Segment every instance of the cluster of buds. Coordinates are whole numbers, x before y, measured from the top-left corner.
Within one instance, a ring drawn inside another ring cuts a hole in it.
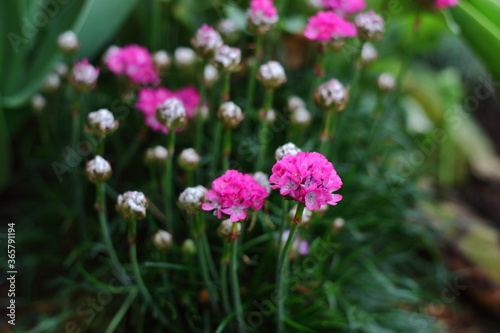
[[[88,113],[88,125],[86,129],[89,133],[93,134],[101,138],[103,138],[114,132],[118,129],[119,123],[114,118],[113,114],[107,109],[100,109],[100,110]]]
[[[190,48],[186,47],[179,47],[175,49],[174,54],[174,61],[177,67],[178,67],[182,69],[189,69],[193,67],[196,61],[196,54],[194,50]]]
[[[354,23],[357,29],[359,38],[365,41],[369,41],[376,42],[380,41],[385,30],[384,24],[385,26],[384,20],[381,16],[377,14],[373,10],[363,13],[357,14],[354,20]]]
[[[363,67],[368,65],[374,62],[378,59],[378,53],[376,49],[373,45],[372,43],[366,42],[363,46],[361,50],[361,54],[360,58],[361,64]]]
[[[187,120],[186,115],[186,111],[182,101],[175,97],[166,99],[162,104],[160,104],[156,110],[156,117],[159,122],[168,129],[173,130],[185,127]]]
[[[300,128],[304,128],[308,127],[312,119],[311,113],[306,109],[306,105],[302,98],[295,96],[290,96],[287,101],[286,108],[290,113],[290,120],[292,124]]]
[[[392,75],[388,73],[383,73],[377,77],[377,85],[380,90],[384,93],[388,93],[392,91],[396,88],[396,81],[393,75]]]
[[[227,45],[223,45],[218,47],[215,53],[213,61],[215,66],[220,70],[226,72],[234,72],[238,71],[240,67],[241,57],[241,50],[238,48],[231,47]]]
[[[81,62],[77,62],[74,64],[70,79],[70,83],[74,86],[76,90],[83,92],[89,92],[95,88],[99,74],[99,69],[93,66],[89,63],[87,59],[83,59]]]
[[[69,54],[73,54],[77,52],[80,48],[80,43],[77,36],[76,35],[73,31],[66,31],[58,36],[57,41],[57,42],[59,49],[65,53]]]
[[[167,251],[171,248],[173,239],[171,234],[164,230],[158,230],[152,237],[152,241],[155,247],[160,250],[163,251]]]
[[[178,158],[178,162],[180,166],[183,170],[190,171],[194,170],[197,168],[201,161],[201,157],[200,156],[195,149],[191,148],[188,148],[183,150],[180,154]]]
[[[222,37],[220,35],[214,28],[208,25],[204,24],[197,31],[195,35],[191,40],[193,47],[199,56],[206,59],[211,58],[214,54],[217,48],[221,46],[223,43]]]
[[[107,161],[102,157],[98,155],[93,159],[87,162],[86,167],[86,173],[88,178],[92,183],[99,184],[106,182],[111,176],[112,172],[111,166],[108,161]]]
[[[238,28],[236,24],[233,20],[229,19],[224,19],[220,21],[219,22],[216,27],[224,41],[227,43],[229,43],[233,42],[238,39],[239,35]]]
[[[166,148],[160,145],[154,147],[146,149],[145,158],[145,164],[148,165],[156,165],[160,166],[165,165],[167,157],[168,157],[168,152]]]
[[[153,64],[155,68],[159,71],[163,71],[168,70],[168,69],[171,65],[172,60],[171,59],[170,55],[164,50],[159,50],[153,54]]]
[[[284,68],[279,62],[275,61],[269,61],[268,63],[262,64],[259,68],[257,75],[257,80],[262,84],[268,89],[275,89],[279,87],[285,83],[287,79]]]
[[[250,3],[250,8],[246,11],[247,21],[247,26],[248,30],[255,34],[264,34],[268,32],[273,29],[279,20],[278,12],[274,5],[272,0],[252,0]]]
[[[185,210],[189,214],[197,214],[202,211],[201,207],[206,198],[207,189],[200,185],[199,186],[186,188],[179,196],[179,200],[178,203],[181,209]]]
[[[345,88],[344,85],[335,79],[331,79],[317,88],[314,95],[314,100],[317,105],[321,108],[325,110],[332,110],[340,111],[344,109],[348,101],[349,95],[349,88]]]
[[[235,223],[228,219],[222,221],[217,229],[217,233],[218,235],[223,241],[228,242],[239,237],[241,233],[241,225],[240,223],[236,223],[236,232],[237,233],[233,234],[233,224]]]
[[[294,156],[298,154],[297,153],[301,152],[301,149],[297,147],[294,143],[289,142],[277,148],[275,152],[275,157],[277,161],[282,160],[285,156],[292,155]]]
[[[234,128],[238,126],[244,119],[244,115],[240,107],[234,103],[229,101],[222,104],[219,108],[217,114],[218,117],[225,127]]]
[[[142,192],[134,191],[128,191],[118,196],[117,202],[116,209],[125,220],[130,221],[140,220],[146,218],[146,211],[148,207],[148,200]]]

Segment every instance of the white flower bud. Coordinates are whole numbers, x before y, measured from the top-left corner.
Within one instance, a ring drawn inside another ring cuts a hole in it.
[[[238,32],[238,28],[236,24],[233,20],[229,19],[222,19],[217,25],[217,29],[221,35],[225,42],[231,42],[237,39],[239,34]]]
[[[183,150],[180,154],[178,158],[179,165],[180,165],[182,169],[187,170],[195,170],[201,162],[201,158],[199,154],[197,153],[195,149],[191,148],[188,148]]]
[[[196,54],[194,50],[190,48],[186,47],[179,47],[175,49],[174,54],[174,61],[176,65],[180,68],[190,68],[195,64],[196,60]]]
[[[96,85],[99,74],[99,69],[89,64],[87,59],[83,59],[83,60],[74,64],[72,73],[70,79],[71,84],[77,89],[81,91],[88,92],[92,90]]]
[[[301,108],[305,109],[306,107],[306,105],[303,99],[297,96],[292,96],[288,98],[287,101],[286,107],[289,112],[292,112],[296,110],[297,109]]]
[[[366,41],[379,41],[382,37],[385,30],[383,18],[372,10],[369,11],[369,12],[357,14],[354,20],[354,23],[358,31],[359,38],[360,38]]]
[[[383,73],[377,77],[377,84],[379,88],[382,92],[387,93],[394,90],[396,86],[396,81],[393,75],[392,75],[388,73]]]
[[[275,157],[277,161],[281,160],[283,158],[288,155],[293,155],[293,156],[297,155],[297,153],[301,152],[301,149],[299,148],[294,144],[290,142],[289,142],[277,148],[275,152]]]
[[[378,53],[376,49],[373,45],[372,43],[366,42],[363,46],[361,52],[361,62],[363,66],[365,66],[376,61],[378,57]]]
[[[162,230],[158,230],[152,237],[152,241],[156,248],[163,251],[167,251],[171,248],[173,239],[172,240],[172,235],[166,231]]]
[[[275,89],[279,87],[285,83],[287,79],[284,68],[279,62],[275,61],[269,61],[268,63],[262,64],[259,68],[257,75],[257,80],[263,84],[267,88],[271,89]]]
[[[307,0],[307,3],[308,7],[314,11],[318,11],[323,9],[324,8],[322,0]]]
[[[334,233],[338,233],[343,228],[345,224],[345,220],[342,218],[337,218],[333,221],[332,225],[332,229]]]
[[[238,48],[234,48],[227,45],[223,45],[218,47],[215,53],[214,58],[214,62],[215,66],[224,71],[229,72],[234,72],[238,70],[240,66],[241,58],[241,50]]]
[[[259,110],[259,118],[262,120],[264,120],[269,123],[274,123],[277,117],[276,113],[274,109],[272,109],[266,110],[263,109]]]
[[[204,69],[204,81],[205,85],[209,87],[213,86],[214,83],[218,81],[219,77],[219,74],[217,68],[210,64],[207,64]]]
[[[194,255],[196,252],[196,247],[195,242],[191,239],[186,239],[183,243],[181,247],[181,249],[182,253],[190,256]]]
[[[58,62],[55,68],[55,71],[61,78],[66,76],[68,72],[68,66],[64,63],[63,62]]]
[[[153,63],[155,67],[156,68],[161,71],[167,70],[170,67],[171,63],[171,59],[169,55],[166,51],[162,50],[158,51],[153,54]]]
[[[116,209],[122,216],[126,221],[144,219],[146,216],[146,211],[148,207],[148,202],[145,196],[142,192],[134,191],[128,191],[118,196],[117,202]]]
[[[242,112],[241,108],[234,103],[230,101],[224,103],[220,106],[217,114],[223,125],[227,127],[234,128],[238,126],[242,122],[244,118],[244,114]]]
[[[112,46],[109,46],[103,55],[101,59],[102,63],[106,64],[109,58],[121,49],[119,47],[115,45],[110,45]]]
[[[313,214],[314,213],[310,210],[306,208],[304,208],[300,225],[304,225],[310,222],[312,218]],[[288,216],[290,221],[294,218],[297,211],[298,206],[296,204],[289,212]]]
[[[148,165],[164,165],[168,156],[168,152],[166,148],[160,145],[154,147],[146,149],[145,158],[145,163]]]
[[[88,120],[89,124],[87,129],[91,133],[95,135],[99,136],[103,138],[117,130],[119,125],[118,121],[115,120],[113,114],[107,109],[100,109],[100,110],[88,113]]]
[[[314,97],[315,102],[319,107],[327,110],[332,109],[339,111],[343,109],[347,103],[348,99],[348,90],[339,81],[335,79],[331,79],[317,88]]]
[[[269,180],[269,176],[266,174],[262,172],[258,171],[259,172],[256,172],[252,175],[256,182],[262,186],[266,189],[268,193],[271,193],[271,190]]]
[[[217,233],[219,237],[225,241],[229,241],[233,235],[232,234],[233,223],[235,223],[236,222],[232,222],[228,219],[226,219],[221,222],[217,230]],[[235,237],[238,238],[241,232],[241,223],[237,223],[237,228]]]
[[[299,108],[294,110],[291,114],[290,119],[291,123],[297,126],[302,128],[306,128],[310,123],[312,119],[311,113],[308,110],[304,108]]]
[[[39,94],[35,94],[31,99],[31,106],[34,112],[38,114],[42,112],[45,108],[47,103],[46,99],[41,95]]]
[[[63,52],[68,53],[74,53],[78,51],[80,47],[80,44],[78,38],[74,32],[72,31],[66,31],[58,36],[57,42],[58,46]]]
[[[112,171],[111,166],[105,159],[98,155],[93,159],[87,162],[86,167],[86,171],[88,179],[92,182],[97,184],[102,183],[107,181],[111,176]]]
[[[204,58],[211,57],[214,53],[217,48],[223,44],[222,38],[218,32],[212,27],[208,25],[204,24],[197,31],[194,38],[192,38],[191,42],[194,48],[200,57]]]
[[[60,86],[60,78],[58,74],[56,73],[50,73],[46,78],[43,84],[42,89],[43,91],[48,92],[53,92],[58,90]]]
[[[166,99],[157,109],[156,112],[156,117],[159,122],[164,125],[167,129],[171,130],[184,127],[186,124],[186,111],[182,101],[175,97]]]
[[[189,214],[196,214],[202,211],[201,206],[204,200],[205,202],[205,197],[207,190],[204,186],[198,185],[200,186],[186,188],[179,196],[179,206],[183,209]]]

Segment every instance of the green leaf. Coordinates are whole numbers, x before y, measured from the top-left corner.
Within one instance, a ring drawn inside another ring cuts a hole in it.
[[[2,105],[2,101],[0,98],[0,190],[6,185],[10,177],[11,167],[11,152],[9,136]]]
[[[472,5],[498,27],[500,27],[500,2],[497,0],[469,0],[468,2]]]

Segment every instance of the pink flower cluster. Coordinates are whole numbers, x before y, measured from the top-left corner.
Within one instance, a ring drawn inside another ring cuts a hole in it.
[[[196,112],[200,99],[199,93],[193,86],[188,86],[175,91],[171,91],[163,87],[156,88],[144,88],[139,91],[136,106],[145,116],[145,124],[155,131],[160,131],[166,134],[168,133],[167,128],[160,123],[156,118],[156,108],[160,105],[168,98],[175,97],[179,99],[183,104],[186,111],[186,115],[188,119],[193,118]]]
[[[333,10],[339,14],[339,15],[350,14],[362,11],[366,6],[365,0],[322,0],[322,4],[325,8]]]
[[[342,199],[341,195],[331,193],[341,188],[342,182],[332,164],[327,160],[325,156],[315,152],[300,152],[295,155],[288,155],[276,162],[272,169],[272,174],[270,178],[271,188],[276,189],[280,188],[280,194],[288,196],[297,201],[304,203],[308,210],[319,210],[324,204],[335,205]]]
[[[139,84],[159,84],[159,75],[153,64],[153,57],[146,48],[136,45],[129,45],[122,48],[118,48],[114,50],[108,55],[106,57],[105,61],[106,65],[113,73],[127,76],[132,82]]]
[[[250,3],[250,13],[248,14],[252,13],[254,17],[255,16],[265,16],[269,18],[271,18],[275,17],[278,13],[276,8],[272,0],[252,0]]]
[[[449,7],[453,7],[457,5],[459,0],[435,0],[435,4],[438,9],[444,9]]]
[[[96,85],[99,74],[99,69],[91,65],[88,61],[89,60],[85,58],[80,61],[74,63],[72,71],[70,78],[70,82],[76,89],[81,91],[88,92],[92,90]]]
[[[215,210],[213,214],[222,219],[224,215],[228,215],[230,220],[234,223],[247,218],[247,209],[252,209],[257,210],[261,209],[264,203],[264,199],[269,195],[267,191],[262,185],[258,184],[250,174],[243,174],[235,170],[227,170],[226,173],[212,182],[212,189],[208,190],[206,194],[206,198],[209,202],[203,203],[202,209],[206,211]]]
[[[308,23],[304,32],[304,36],[310,40],[316,40],[324,42],[350,37],[354,37],[358,34],[356,28],[352,23],[345,20],[341,17],[331,11],[321,11],[309,18]]]

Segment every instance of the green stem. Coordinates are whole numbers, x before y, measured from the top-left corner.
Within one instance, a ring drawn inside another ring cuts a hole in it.
[[[81,97],[80,92],[79,92],[75,90],[75,94],[72,109],[72,126],[71,147],[74,149],[76,149],[79,140],[80,130],[80,104]]]
[[[113,318],[107,328],[105,332],[106,333],[113,333],[123,318],[129,308],[136,297],[138,292],[135,288],[129,292],[129,293],[127,297]]]
[[[282,238],[286,223],[287,216],[289,208],[289,201],[287,200],[283,200],[281,216],[281,222],[279,228],[278,247],[278,252],[280,251],[282,244]]]
[[[204,69],[206,65],[206,61],[203,61],[201,67],[198,71],[200,73],[198,78],[200,94],[200,99],[197,110],[196,119],[196,129],[195,150],[201,155],[203,155],[202,149],[203,133],[203,128],[204,122],[201,110],[202,110],[204,104],[207,99],[206,97],[207,95],[206,87],[203,81],[203,77]]]
[[[303,203],[299,203],[297,207],[296,213],[292,222],[292,226],[287,240],[283,249],[280,253],[278,260],[278,279],[277,283],[278,287],[278,307],[277,330],[278,333],[284,333],[285,304],[286,298],[285,282],[285,278],[287,274],[288,266],[288,254],[292,244],[294,242],[296,233],[301,220],[304,209],[305,208]]]
[[[96,155],[98,155],[102,156],[104,153],[105,149],[104,138],[100,138],[102,137],[98,138],[98,141],[96,149]]]
[[[249,79],[247,87],[247,111],[252,119],[256,116],[253,111],[253,103],[255,94],[256,82],[256,76],[262,55],[264,35],[257,35],[256,38],[255,56],[255,60],[251,68]]]
[[[237,227],[238,222],[234,222],[232,226],[231,253],[231,283],[232,287],[233,299],[235,310],[236,315],[238,323],[238,330],[245,330],[246,326],[243,313],[238,276],[238,254],[237,256],[238,248]]]
[[[259,153],[257,159],[256,167],[256,171],[262,170],[264,162],[267,149],[268,141],[268,137],[267,133],[269,130],[269,123],[265,114],[261,122],[261,126],[258,137],[259,137]],[[274,93],[274,89],[266,89],[266,92],[264,101],[263,112],[267,113],[272,109]]]
[[[334,120],[336,114],[336,110],[326,110],[325,113],[326,119],[324,125],[323,131],[320,134],[320,145],[319,152],[327,157],[329,148],[329,144],[333,137],[335,121]]]
[[[194,171],[192,170],[188,170],[186,171],[187,177],[187,181],[188,187],[193,187],[194,185]]]
[[[162,36],[161,26],[162,10],[161,12],[162,6],[162,0],[152,0],[151,9],[151,50],[156,51],[160,48],[159,43],[160,45],[160,36]]]
[[[166,162],[166,166],[164,182],[165,200],[165,214],[167,230],[174,236],[174,226],[173,215],[175,205],[173,203],[173,161],[175,149],[175,137],[176,133],[175,130],[171,129],[168,134],[168,138],[167,147],[168,154]]]
[[[222,300],[225,313],[228,315],[231,313],[231,308],[229,299],[228,286],[228,280],[227,282],[228,274],[228,267],[230,262],[229,255],[229,243],[224,241],[223,255],[220,262],[221,268],[221,288]]]
[[[119,260],[116,252],[113,245],[109,230],[108,225],[106,214],[105,195],[105,190],[106,184],[104,183],[97,184],[96,207],[98,213],[98,217],[100,224],[102,236],[107,250],[110,257],[113,265],[116,270],[120,273],[125,271]]]
[[[210,167],[210,177],[215,177],[215,173],[217,172],[218,162],[220,158],[220,146],[223,129],[223,124],[219,121],[217,121],[215,127],[215,131],[213,143],[211,160]]]
[[[220,99],[221,104],[224,102],[228,101],[230,98],[230,72],[225,72],[227,73],[224,73],[223,83],[223,87],[220,98],[221,100]]]
[[[224,129],[223,150],[223,170],[228,170],[229,168],[230,162],[229,164],[229,159],[231,152],[231,128],[229,127],[225,127]]]

